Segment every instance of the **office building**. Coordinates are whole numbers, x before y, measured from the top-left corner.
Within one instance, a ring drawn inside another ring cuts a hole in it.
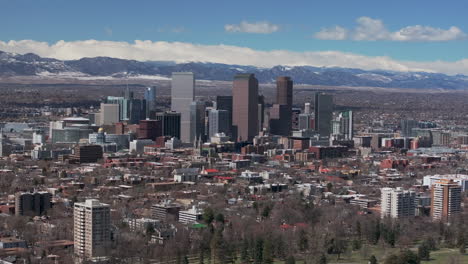
[[[179,217],[178,221],[181,223],[186,224],[190,224],[199,222],[202,218],[203,213],[202,210],[201,210],[195,206],[193,206],[193,207],[185,211],[179,211]]]
[[[298,118],[299,120],[298,129],[301,130],[306,130],[306,131],[315,129],[314,128],[314,124],[313,121],[314,121],[311,114],[303,113],[305,114],[300,114]]]
[[[93,199],[89,199],[82,203],[74,203],[74,251],[77,256],[82,259],[95,259],[107,256],[111,240],[110,219],[110,206],[107,204],[101,203],[97,200]]]
[[[233,84],[233,123],[235,138],[238,141],[251,141],[257,135],[259,130],[258,125],[258,81],[253,74],[239,74],[235,76]]]
[[[190,72],[176,72],[172,74],[171,95],[171,110],[180,113],[180,134],[179,138],[182,142],[187,143],[191,142],[190,139],[191,128],[190,123],[191,118],[190,113],[190,108],[191,104],[194,100],[194,91],[195,83],[194,74]]]
[[[210,138],[214,136],[215,134],[219,133],[223,133],[229,136],[231,127],[229,120],[230,112],[226,110],[210,110],[209,113],[209,132],[208,134]]]
[[[156,114],[156,120],[161,120],[162,122],[162,134],[163,136],[174,137],[180,139],[181,135],[181,114],[176,112],[161,112]]]
[[[415,132],[413,130],[414,128],[418,128],[418,121],[414,120],[401,120],[401,125],[400,123],[401,129],[401,136],[404,137],[413,137],[415,136]]]
[[[217,96],[216,99],[216,109],[219,110],[224,110],[228,111],[228,121],[227,121],[230,127],[229,128],[229,132],[225,134],[231,137],[232,133],[232,125],[233,105],[233,97],[231,96]]]
[[[290,108],[292,108],[293,100],[293,82],[290,77],[282,76],[283,77],[278,77],[276,82],[277,86],[277,96],[276,103],[280,105],[286,105]]]
[[[102,126],[103,125],[112,125],[119,122],[119,105],[117,104],[111,104],[101,103],[100,108],[100,116],[99,120],[100,122],[95,124]]]
[[[145,89],[144,98],[146,102],[146,117],[149,118],[152,114],[156,113],[156,98],[157,100],[156,87],[154,86],[150,87],[148,87]]]
[[[127,113],[127,106],[124,101],[125,99],[124,97],[108,96],[106,99],[106,103],[109,104],[118,104],[119,106],[119,121],[126,119]]]
[[[204,142],[205,132],[205,106],[204,102],[196,101],[190,103],[190,142],[193,143],[198,140],[200,139]]]
[[[16,216],[40,216],[45,214],[52,206],[51,200],[52,198],[52,194],[45,192],[32,192],[34,193],[26,192],[20,193],[15,193],[15,212]]]
[[[79,145],[75,147],[74,152],[74,156],[78,161],[80,163],[94,163],[103,158],[103,149],[101,145]]]
[[[3,134],[3,128],[0,132],[0,157],[9,156],[11,153],[12,146],[10,142],[7,137]]]
[[[159,204],[156,204],[151,207],[152,214],[152,218],[155,219],[162,221],[177,221],[179,216],[180,206],[180,205],[169,202],[171,201],[166,201]]]
[[[451,180],[462,188],[462,192],[464,192],[468,190],[468,175],[464,174],[445,174],[441,175],[437,174],[435,175],[428,175],[423,177],[423,184],[424,186],[428,186],[430,188],[435,185],[436,182],[438,182],[443,179],[447,180]]]
[[[292,124],[292,128],[293,130],[297,130],[299,126],[299,116],[301,113],[301,108],[292,108],[291,120]]]
[[[394,218],[399,218],[415,216],[415,199],[416,195],[414,191],[409,190],[405,190],[400,187],[398,188],[381,188],[381,218],[389,217]]]
[[[139,124],[138,133],[138,139],[150,139],[154,141],[159,137],[162,136],[163,132],[162,120],[141,120]]]
[[[314,108],[315,114],[315,129],[319,134],[320,136],[325,137],[329,137],[331,133],[331,128],[333,109],[334,108],[333,103],[333,99],[332,95],[320,93],[316,93],[315,96],[315,110]]]
[[[354,136],[353,129],[353,112],[349,110],[350,111],[343,111],[338,113],[336,117],[332,120],[332,133],[337,139],[342,140],[352,140]]]
[[[135,153],[140,154],[144,153],[144,147],[147,146],[153,145],[156,143],[150,139],[138,139],[130,142],[129,149],[130,153]]]
[[[311,104],[309,103],[305,103],[304,106],[304,112],[302,113],[307,114],[311,114]]]
[[[274,104],[270,109],[270,116],[269,125],[270,133],[274,135],[289,136],[291,131],[291,112],[289,108],[290,107],[286,105]]]
[[[431,191],[432,191],[431,212],[432,219],[435,221],[450,222],[454,216],[458,215],[461,211],[461,201],[462,197],[461,192],[462,189],[460,185],[456,183],[452,180],[445,179],[441,179],[433,184]]]

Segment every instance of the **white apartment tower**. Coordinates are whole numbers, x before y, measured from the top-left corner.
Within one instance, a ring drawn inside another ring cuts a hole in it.
[[[110,206],[107,204],[101,203],[97,200],[93,199],[89,199],[82,203],[75,203],[74,208],[74,253],[81,259],[98,259],[106,256],[108,252],[107,252],[110,242]]]
[[[409,190],[405,190],[401,187],[397,188],[381,188],[381,217],[383,218],[387,217],[396,218],[415,216],[415,199],[416,195],[414,191]]]
[[[194,100],[194,91],[195,83],[194,74],[191,72],[172,72],[171,95],[171,110],[177,112],[181,113],[180,126],[180,140],[185,143],[190,143],[191,125],[191,104]]]

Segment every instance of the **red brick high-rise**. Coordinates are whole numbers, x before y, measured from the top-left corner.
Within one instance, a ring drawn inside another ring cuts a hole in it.
[[[232,95],[233,93],[233,125],[234,131],[237,141],[250,141],[257,135],[259,130],[258,125],[258,81],[253,74],[239,74],[234,77]]]
[[[284,76],[282,76],[277,78],[277,104],[282,105],[288,105],[289,108],[292,108],[293,100],[293,82],[290,77]]]

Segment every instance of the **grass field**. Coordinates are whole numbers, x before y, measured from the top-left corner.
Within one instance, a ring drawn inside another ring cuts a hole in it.
[[[444,248],[431,252],[431,261],[422,261],[421,264],[450,264],[452,259],[457,264],[461,264],[468,263],[468,254],[463,255],[459,253],[458,249],[453,249]],[[368,258],[363,258],[359,252],[353,252],[350,254],[345,254],[341,256],[340,260],[337,260],[337,255],[328,255],[328,264],[368,264]],[[368,249],[369,255],[375,255],[380,263],[383,263],[384,259],[384,256],[388,255],[394,252],[398,252],[400,250],[396,248],[387,248],[373,247]],[[284,261],[275,261],[275,264],[279,264],[284,263]],[[297,264],[303,264],[303,261],[298,260],[300,261],[296,261]]]

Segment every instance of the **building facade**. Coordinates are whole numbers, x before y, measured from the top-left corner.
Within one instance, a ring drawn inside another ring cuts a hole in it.
[[[381,218],[389,217],[394,218],[399,218],[415,216],[415,204],[416,192],[409,190],[405,190],[401,188],[381,188]]]
[[[316,93],[315,96],[315,110],[314,108],[315,114],[315,129],[322,137],[326,137],[330,136],[331,132],[331,124],[333,112],[333,99],[332,95],[320,93]]]
[[[238,141],[250,141],[257,135],[259,130],[258,125],[258,81],[253,74],[239,74],[235,76],[233,84],[233,123],[235,138]]]
[[[432,219],[435,221],[450,222],[454,216],[458,215],[461,211],[461,201],[462,197],[461,192],[462,189],[460,185],[451,180],[446,179],[442,179],[434,183],[431,190],[432,192],[431,213]]]
[[[75,203],[74,208],[74,251],[77,256],[82,259],[92,259],[107,256],[111,240],[110,219],[110,206],[107,204],[101,203],[97,200],[93,199],[89,199],[82,203]]]
[[[180,121],[180,135],[179,139],[185,143],[190,143],[190,133],[191,129],[190,124],[191,120],[190,115],[190,106],[194,99],[194,91],[195,83],[194,74],[190,72],[176,72],[172,74],[171,95],[171,111],[179,112],[181,116]]]

